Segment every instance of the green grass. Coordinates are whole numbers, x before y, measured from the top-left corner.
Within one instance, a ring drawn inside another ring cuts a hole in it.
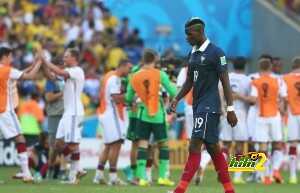
[[[95,171],[89,171],[88,176],[83,179],[79,185],[63,185],[56,181],[44,181],[39,184],[24,184],[20,181],[13,180],[11,177],[16,171],[17,173],[17,168],[6,168],[2,167],[0,170],[0,179],[5,181],[5,184],[0,184],[0,193],[166,193],[166,191],[173,188],[167,187],[162,187],[154,185],[150,187],[136,187],[132,186],[120,187],[113,187],[96,185],[92,184],[92,179]],[[296,185],[283,184],[283,185],[274,184],[269,186],[266,186],[259,184],[250,183],[245,185],[236,185],[236,193],[300,193],[300,184]],[[212,170],[207,170],[204,181],[202,185],[197,187],[193,185],[189,188],[188,193],[223,193],[222,187],[216,180],[216,173]],[[176,181],[179,179],[181,171],[177,170],[172,172],[172,179]],[[285,179],[287,179],[287,173],[284,173]]]

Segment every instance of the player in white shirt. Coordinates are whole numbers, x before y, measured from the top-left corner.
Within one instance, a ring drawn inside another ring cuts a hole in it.
[[[233,142],[235,142],[235,155],[242,155],[244,151],[244,143],[248,141],[249,136],[247,126],[247,114],[249,105],[251,101],[250,97],[249,97],[251,85],[251,81],[249,77],[245,75],[245,70],[246,60],[242,57],[237,57],[233,62],[234,71],[229,74],[229,78],[232,91],[233,92],[234,106],[238,121],[237,125],[233,128],[228,124],[226,119],[223,118],[221,122],[221,129],[220,138],[222,141],[224,146],[228,149],[230,148]],[[237,184],[245,183],[242,177],[242,172],[235,172],[233,182]]]
[[[12,56],[12,49],[5,47],[1,47],[0,50],[0,131],[3,135],[5,139],[12,139],[15,141],[21,168],[21,177],[24,182],[33,182],[32,176],[28,167],[28,157],[25,138],[21,133],[20,123],[15,112],[16,103],[15,82],[16,80],[20,80],[33,79],[38,71],[41,65],[41,59],[39,58],[36,59],[35,63],[23,71],[20,71],[12,67],[11,68]]]
[[[188,139],[190,139],[192,134],[193,128],[193,117],[192,98],[192,90],[188,93],[184,99],[185,109],[184,107],[185,115],[185,126],[188,137]],[[199,169],[195,178],[195,181],[196,185],[202,183],[204,175],[205,170],[207,166],[211,160],[211,158],[209,154],[206,150],[207,149],[203,149],[201,153],[201,158],[200,165]],[[178,89],[182,87],[186,79],[187,72],[187,68],[185,65],[180,71],[178,75],[176,84],[177,84]]]
[[[267,161],[266,166],[266,170],[263,175],[263,180],[264,184],[268,184],[272,183],[271,174],[269,168],[270,164],[272,160],[272,175],[277,183],[282,183],[283,180],[279,172],[280,167],[283,159],[282,144],[283,137],[282,130],[281,117],[279,111],[280,104],[279,101],[284,102],[287,95],[286,87],[282,84],[280,79],[272,74],[271,67],[271,61],[267,59],[260,59],[259,62],[260,70],[260,74],[258,78],[252,81],[251,94],[250,94],[256,102],[258,115],[256,121],[255,125],[256,123],[253,139],[256,142],[260,144],[260,151],[265,152],[268,156],[268,143],[272,143],[272,159]]]
[[[119,185],[124,183],[117,177],[117,164],[120,150],[121,146],[124,141],[126,137],[126,132],[128,124],[128,119],[125,107],[124,90],[122,89],[121,78],[128,75],[132,66],[132,64],[127,60],[122,60],[119,64],[118,68],[105,74],[101,84],[100,96],[100,102],[98,110],[99,116],[99,121],[103,129],[103,138],[105,146],[100,155],[98,165],[93,182],[97,184],[101,184],[106,183],[104,179],[104,170],[106,162],[108,161],[110,166],[109,173],[109,185]]]
[[[44,57],[43,56],[43,61],[52,79],[57,76],[61,76],[65,79],[65,83],[63,93],[64,108],[64,112],[62,117],[59,123],[56,135],[56,148],[62,152],[66,160],[70,160],[71,165],[68,182],[66,183],[75,184],[79,183],[78,173],[80,169],[79,161],[80,157],[79,146],[81,138],[82,123],[84,114],[84,108],[80,98],[83,90],[85,78],[84,72],[79,65],[79,51],[76,49],[70,48],[65,51],[63,59],[66,68],[62,69],[57,66],[53,64]]]
[[[300,136],[300,57],[297,57],[293,59],[293,63],[292,70],[291,72],[283,76],[284,81],[287,86],[287,94],[288,94],[287,98],[288,104],[287,113],[288,117],[287,126],[288,127],[287,138],[289,145],[289,153],[288,151],[289,157],[290,174],[289,183],[292,184],[296,184],[298,183],[297,174],[297,154],[298,156],[297,148],[298,144],[299,146]]]

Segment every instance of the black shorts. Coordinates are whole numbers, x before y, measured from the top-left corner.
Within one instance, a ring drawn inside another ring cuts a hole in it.
[[[203,113],[198,113],[193,115],[193,123],[194,121],[192,136],[191,138],[198,139],[202,139],[204,142],[209,143],[218,143],[219,139],[220,130],[219,129],[220,115],[219,113],[215,113],[201,112]]]

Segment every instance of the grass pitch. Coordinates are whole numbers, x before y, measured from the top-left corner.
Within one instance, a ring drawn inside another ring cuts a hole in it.
[[[18,171],[18,168],[12,167],[0,167],[0,180],[2,180],[6,183],[0,185],[0,193],[166,193],[167,191],[172,189],[172,187],[162,187],[155,185],[148,187],[124,186],[113,187],[107,186],[95,185],[91,182],[94,175],[94,171],[89,171],[89,174],[83,179],[79,185],[63,185],[58,182],[53,180],[49,181],[46,180],[38,184],[24,184],[20,181],[11,179],[11,176]],[[277,184],[273,184],[269,186],[258,184],[253,183],[249,183],[244,185],[235,185],[236,189],[236,193],[300,193],[300,184],[296,185],[290,185],[286,183],[281,185]],[[191,185],[187,193],[223,193],[222,187],[217,181],[216,175],[214,170],[208,170],[206,173],[203,184],[199,186]],[[173,170],[172,173],[172,180],[178,181],[180,177],[181,171],[179,170]],[[287,180],[287,173],[283,173],[286,180]]]

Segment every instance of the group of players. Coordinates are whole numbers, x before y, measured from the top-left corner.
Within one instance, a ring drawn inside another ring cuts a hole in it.
[[[282,117],[287,116],[290,163],[290,183],[297,184],[297,146],[300,139],[300,58],[294,58],[293,63],[293,70],[285,75],[279,75],[271,71],[276,62],[272,57],[265,55],[259,58],[258,63],[259,72],[248,76],[244,72],[246,62],[241,58],[235,59],[233,63],[234,71],[229,74],[229,81],[227,81],[227,63],[223,52],[206,38],[204,34],[204,22],[199,19],[191,19],[185,27],[189,42],[193,47],[189,57],[188,67],[183,68],[178,75],[177,86],[182,88],[176,97],[177,89],[165,72],[156,68],[159,58],[158,54],[153,50],[145,48],[140,65],[133,67],[129,61],[123,59],[116,69],[105,74],[103,78],[99,95],[99,121],[103,129],[104,147],[100,157],[93,183],[116,185],[123,184],[117,174],[117,164],[121,146],[126,137],[132,141],[132,145],[130,158],[132,175],[129,179],[131,183],[142,186],[147,186],[151,184],[151,175],[147,175],[147,167],[150,158],[151,144],[156,143],[158,150],[158,185],[173,186],[174,182],[170,180],[168,136],[166,118],[166,106],[169,98],[175,98],[171,103],[171,112],[175,109],[178,100],[185,96],[186,129],[191,140],[190,153],[186,167],[181,180],[174,192],[184,192],[200,164],[200,182],[203,175],[203,169],[208,163],[211,157],[225,192],[230,193],[234,192],[223,156],[219,151],[219,135],[224,150],[231,148],[233,142],[235,142],[234,153],[241,156],[244,152],[243,145],[246,141],[250,144],[249,151],[257,151],[264,152],[269,158],[266,164],[266,172],[257,172],[254,176],[265,184],[271,184],[273,180],[279,183],[284,182],[280,172],[284,154],[282,123]],[[64,112],[57,129],[55,150],[56,154],[61,154],[67,162],[71,164],[67,183],[78,184],[81,172],[79,147],[84,110],[80,97],[84,83],[84,73],[79,64],[79,52],[75,49],[67,49],[64,55],[64,61],[65,69],[51,63],[41,50],[39,50],[34,64],[23,71],[11,67],[12,55],[12,50],[1,46],[0,51],[0,104],[0,128],[5,138],[14,138],[20,160],[23,182],[32,182],[33,178],[28,166],[28,155],[26,149],[25,140],[20,131],[20,126],[15,111],[15,80],[24,79],[32,79],[41,67],[46,77],[50,79],[62,78],[66,81],[63,90]],[[219,103],[224,97],[227,105],[227,122],[224,107],[223,116],[219,117],[219,106],[226,106]],[[235,172],[234,177],[234,183],[244,183],[241,173]],[[109,179],[107,183],[104,176],[105,164],[109,162]],[[49,162],[49,168],[55,163],[54,157]],[[201,147],[204,142],[207,151]],[[202,156],[197,152],[202,149]]]

